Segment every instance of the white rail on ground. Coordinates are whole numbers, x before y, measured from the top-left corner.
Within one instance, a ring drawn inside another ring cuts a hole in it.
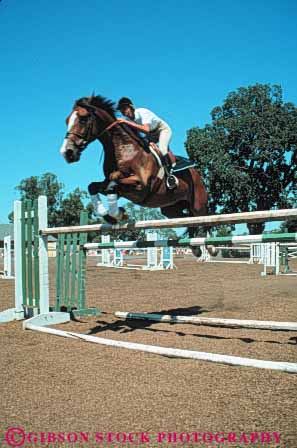
[[[177,316],[157,314],[130,312],[115,312],[114,315],[124,319],[141,319],[154,320],[159,322],[180,323],[191,323],[199,325],[212,326],[239,328],[246,328],[259,329],[274,330],[297,331],[297,323],[293,322],[260,321],[256,320],[241,320],[235,319],[215,318],[211,318],[195,316]]]
[[[297,363],[282,362],[278,362],[239,357],[189,350],[155,346],[108,339],[66,331],[35,325],[29,322],[31,319],[24,322],[24,328],[39,332],[51,334],[58,336],[109,346],[151,353],[168,357],[188,359],[192,359],[225,364],[229,365],[251,367],[265,369],[279,370],[290,373],[297,373]]]

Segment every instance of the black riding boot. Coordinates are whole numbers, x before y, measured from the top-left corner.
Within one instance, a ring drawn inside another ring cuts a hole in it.
[[[162,161],[164,168],[166,179],[166,185],[168,189],[173,189],[177,187],[179,182],[178,181],[177,177],[173,174],[172,169],[172,163],[168,154],[162,156]]]

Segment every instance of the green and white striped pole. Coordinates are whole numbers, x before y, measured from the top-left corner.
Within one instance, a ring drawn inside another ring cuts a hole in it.
[[[84,245],[84,248],[88,250],[93,249],[112,249],[117,248],[121,249],[130,248],[167,247],[184,247],[206,245],[204,246],[211,245],[217,246],[224,245],[245,244],[276,242],[297,242],[297,233],[268,233],[270,234],[248,235],[239,236],[215,237],[182,238],[175,240],[138,241],[118,241],[103,243],[88,243]]]

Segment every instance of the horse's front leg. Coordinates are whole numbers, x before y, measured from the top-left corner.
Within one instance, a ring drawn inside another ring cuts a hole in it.
[[[118,186],[117,182],[113,181],[110,181],[108,185],[106,190],[108,206],[108,215],[111,220],[115,220],[115,222],[124,221],[128,220],[128,216],[126,213],[124,208],[118,206]]]
[[[120,221],[129,219],[125,211],[122,207],[118,207],[117,201],[118,197],[117,192],[117,184],[114,182],[110,182],[107,178],[102,182],[93,182],[88,186],[88,190],[90,195],[94,210],[94,214],[98,217],[102,218],[107,222],[111,224],[115,224]],[[108,210],[104,205],[100,197],[99,193],[103,194],[107,196],[108,206]]]
[[[119,184],[130,185],[130,186],[134,185],[135,189],[140,190],[143,188],[142,182],[138,175],[131,175],[125,176],[120,170],[116,170],[111,173],[109,177],[110,181],[106,189],[106,192],[108,204],[108,215],[109,219],[115,220],[116,222],[128,220],[128,216],[126,213],[124,208],[118,206],[118,192]],[[106,219],[106,217],[103,218]]]
[[[142,179],[138,175],[132,174],[134,175],[125,176],[119,171],[114,171],[110,176],[111,181],[109,183],[106,190],[108,205],[108,213],[111,218],[117,221],[124,221],[128,220],[128,216],[126,213],[124,208],[118,206],[118,191],[119,185],[132,186],[135,190],[140,191],[144,190],[144,185]]]
[[[88,187],[88,191],[90,195],[94,210],[94,214],[98,217],[101,217],[105,219],[105,218],[108,214],[108,212],[103,203],[101,200],[99,192],[100,193],[106,192],[105,191],[108,184],[108,180],[106,180],[102,182],[94,182],[90,183]]]

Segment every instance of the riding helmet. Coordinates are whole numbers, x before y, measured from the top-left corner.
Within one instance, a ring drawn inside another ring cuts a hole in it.
[[[126,97],[122,97],[118,102],[117,106],[117,110],[120,110],[125,107],[129,106],[133,108],[134,108],[133,104],[131,100],[132,99],[130,99]]]

